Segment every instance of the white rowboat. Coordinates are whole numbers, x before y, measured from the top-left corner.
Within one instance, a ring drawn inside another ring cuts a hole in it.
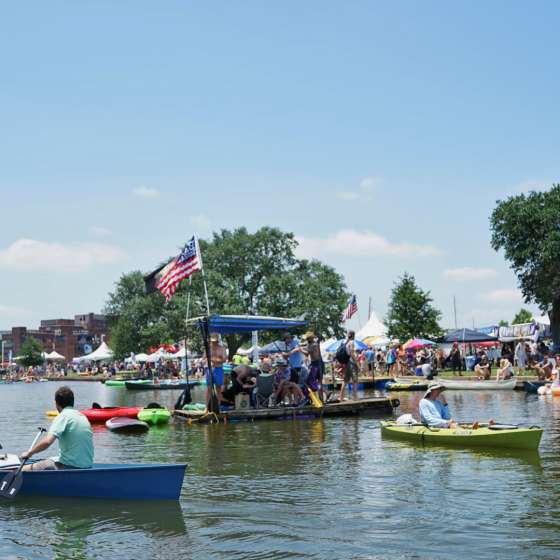
[[[512,379],[504,381],[494,381],[490,380],[482,381],[464,381],[441,379],[437,381],[448,390],[513,390],[516,385],[516,380]]]

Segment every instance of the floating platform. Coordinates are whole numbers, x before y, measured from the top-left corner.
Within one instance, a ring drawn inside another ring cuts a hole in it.
[[[339,403],[329,403],[321,407],[315,407],[310,405],[302,407],[280,407],[223,411],[218,414],[207,413],[206,411],[186,410],[175,410],[174,415],[187,421],[203,423],[221,422],[225,423],[232,422],[266,420],[284,420],[310,418],[318,418],[334,416],[358,416],[362,415],[373,416],[380,416],[389,415],[401,404],[397,398],[375,397],[364,399],[343,401]]]

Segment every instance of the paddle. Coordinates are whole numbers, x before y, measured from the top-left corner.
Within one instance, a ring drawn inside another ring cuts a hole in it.
[[[17,471],[8,473],[3,479],[0,485],[0,496],[5,498],[12,499],[17,495],[23,483],[23,477],[22,470],[28,459],[26,457],[21,463]],[[31,450],[35,445],[39,438],[46,429],[39,427],[39,431],[33,441],[29,449]]]

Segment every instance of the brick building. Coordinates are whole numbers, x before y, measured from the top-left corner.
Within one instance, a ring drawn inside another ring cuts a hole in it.
[[[51,352],[53,349],[64,356],[70,362],[74,357],[83,355],[91,352],[101,343],[102,335],[107,334],[107,325],[105,316],[92,313],[77,315],[72,319],[56,319],[42,320],[38,329],[34,330],[23,327],[14,327],[9,331],[4,331],[1,338],[4,349],[4,359],[7,360],[11,353],[12,358],[18,355],[22,345],[27,337],[32,337],[39,341],[47,353]]]

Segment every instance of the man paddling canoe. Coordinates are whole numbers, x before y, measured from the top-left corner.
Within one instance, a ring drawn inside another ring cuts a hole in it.
[[[445,387],[438,383],[431,383],[419,405],[419,412],[422,423],[431,427],[446,428],[454,428],[458,425],[451,417],[448,404],[443,393]]]
[[[53,422],[46,437],[35,445],[28,451],[21,454],[23,460],[45,450],[58,440],[60,451],[59,456],[42,460],[24,467],[23,471],[56,470],[68,468],[91,468],[93,463],[93,434],[91,426],[86,416],[73,408],[74,402],[74,395],[70,387],[62,386],[55,392],[55,404],[59,414]]]

